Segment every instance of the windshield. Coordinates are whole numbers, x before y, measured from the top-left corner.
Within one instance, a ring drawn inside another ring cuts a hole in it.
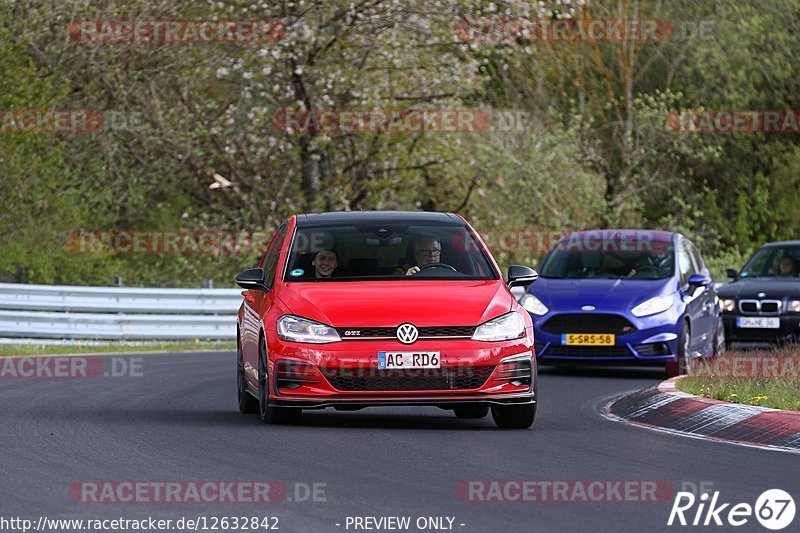
[[[488,258],[467,227],[460,225],[418,225],[382,223],[378,225],[372,223],[360,225],[346,225],[298,228],[292,242],[284,278],[286,282],[309,281],[432,279],[476,280],[499,279]]]
[[[670,242],[645,242],[646,246],[637,246],[627,251],[625,246],[609,246],[601,247],[573,246],[557,244],[544,260],[540,272],[541,277],[548,278],[586,279],[591,278],[614,279],[666,279],[674,274],[674,245]]]
[[[800,246],[796,245],[792,246],[770,246],[762,248],[755,253],[742,270],[740,274],[741,277],[797,277],[800,264]]]

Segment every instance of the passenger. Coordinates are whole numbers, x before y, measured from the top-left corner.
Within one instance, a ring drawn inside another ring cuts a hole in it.
[[[322,249],[317,253],[312,261],[312,265],[315,270],[315,278],[330,278],[338,265],[336,253],[330,250],[326,250]]]
[[[795,262],[792,258],[788,257],[783,257],[779,263],[778,268],[778,276],[795,276],[797,272]]]
[[[436,237],[430,236],[424,236],[417,239],[413,245],[414,257],[417,265],[405,265],[395,272],[395,274],[410,276],[419,272],[423,266],[431,264],[439,263],[441,258],[441,243]]]

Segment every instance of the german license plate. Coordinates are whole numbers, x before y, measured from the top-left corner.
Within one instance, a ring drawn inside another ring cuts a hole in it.
[[[737,317],[736,322],[738,328],[772,329],[780,329],[780,319],[777,317]]]
[[[613,346],[615,343],[615,334],[583,334],[568,333],[566,334],[562,334],[562,345],[602,346]]]
[[[378,352],[378,369],[436,369],[441,368],[440,352]]]

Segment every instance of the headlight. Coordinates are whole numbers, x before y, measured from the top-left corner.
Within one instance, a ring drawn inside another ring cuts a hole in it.
[[[536,315],[541,316],[545,315],[549,310],[538,298],[531,294],[525,294],[520,301],[522,305],[527,311]]]
[[[788,305],[788,310],[791,312],[800,313],[800,300],[791,300]]]
[[[673,297],[671,296],[659,296],[649,299],[633,308],[630,312],[635,316],[640,317],[647,316],[663,312],[669,309],[672,305],[673,301]]]
[[[477,327],[472,337],[473,340],[486,341],[500,341],[514,339],[522,337],[525,332],[525,325],[524,320],[520,314],[516,312],[511,312],[491,320]]]
[[[731,299],[721,299],[719,303],[721,311],[726,312],[730,312],[734,311],[735,307],[735,300]]]
[[[289,315],[284,315],[277,321],[277,330],[279,338],[287,341],[307,343],[327,343],[340,341],[341,339],[335,329],[327,325],[303,318]]]

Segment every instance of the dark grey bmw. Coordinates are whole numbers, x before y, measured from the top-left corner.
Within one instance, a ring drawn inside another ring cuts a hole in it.
[[[764,342],[795,341],[800,339],[800,278],[797,273],[800,268],[800,241],[767,243],[755,253],[741,270],[728,269],[727,274],[734,281],[719,288],[718,293],[728,342]]]

